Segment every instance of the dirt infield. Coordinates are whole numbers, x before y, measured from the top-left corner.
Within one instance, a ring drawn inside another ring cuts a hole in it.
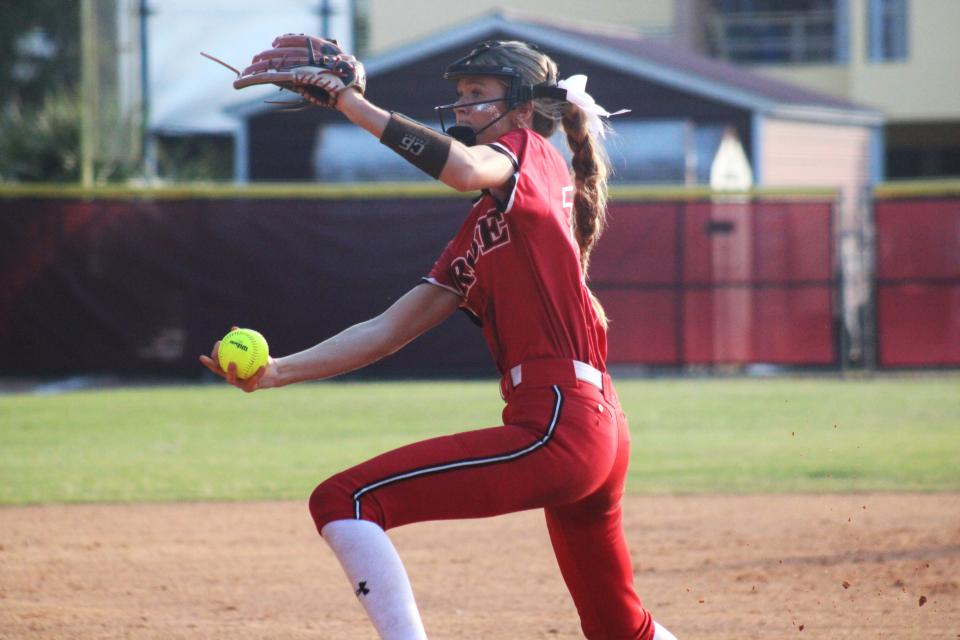
[[[960,494],[629,497],[626,526],[636,562],[636,581],[647,606],[681,638],[747,639],[752,638],[960,638]],[[236,640],[272,638],[375,638],[330,552],[314,533],[304,503],[51,506],[0,508],[0,638],[219,638]],[[407,562],[431,639],[581,638],[574,610],[554,564],[541,514],[532,512],[487,520],[413,525],[390,533]]]

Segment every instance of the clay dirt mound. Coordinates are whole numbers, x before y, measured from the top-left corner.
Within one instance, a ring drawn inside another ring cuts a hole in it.
[[[760,496],[628,497],[625,524],[635,561],[636,582],[647,607],[681,638],[751,639],[794,638],[960,638],[960,494],[865,494]],[[374,634],[332,556],[313,529],[305,502],[49,506],[0,508],[0,638],[292,639],[325,638],[374,639]],[[530,512],[486,520],[417,524],[390,532],[409,568],[431,639],[568,639],[581,637],[574,609],[553,560],[541,513]]]

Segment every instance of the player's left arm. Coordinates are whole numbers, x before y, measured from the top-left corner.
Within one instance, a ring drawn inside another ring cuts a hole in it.
[[[391,114],[368,100],[359,91],[343,88],[342,81],[334,74],[321,74],[314,81],[315,85],[338,95],[335,108],[340,111],[352,122],[375,136],[417,167],[459,192],[501,187],[511,178],[515,170],[512,162],[504,155],[484,145],[469,147],[449,136],[431,130],[413,121]],[[411,142],[404,149],[405,138]],[[398,142],[391,144],[390,140],[395,137]]]
[[[451,151],[439,179],[449,186],[461,192],[476,191],[482,189],[494,189],[502,186],[513,176],[515,169],[511,161],[503,154],[483,145],[469,147],[455,140],[451,145]]]
[[[237,379],[235,365],[231,364],[229,371],[221,371],[217,362],[218,341],[209,357],[201,356],[200,360],[211,371],[224,378],[231,384],[247,392],[305,381],[329,378],[364,367],[397,351],[414,339],[449,317],[460,306],[460,296],[446,289],[421,282],[378,316],[350,327],[338,334],[306,350],[280,358],[269,358],[266,365],[249,379]]]
[[[338,334],[306,350],[284,357],[275,359],[272,363],[273,370],[260,387],[281,386],[303,381],[328,378],[361,368],[394,353],[419,336],[448,318],[460,306],[461,298],[451,291],[422,282],[408,292],[378,316],[350,327]]]

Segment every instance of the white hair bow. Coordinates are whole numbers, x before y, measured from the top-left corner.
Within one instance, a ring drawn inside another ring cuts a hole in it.
[[[589,130],[596,136],[605,138],[605,130],[600,117],[610,117],[630,112],[630,109],[622,109],[612,113],[596,103],[594,99],[585,89],[588,77],[582,74],[577,74],[558,82],[558,87],[566,90],[566,100],[578,106],[587,116]]]

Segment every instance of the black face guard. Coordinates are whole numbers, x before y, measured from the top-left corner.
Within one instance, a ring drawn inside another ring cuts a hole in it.
[[[478,130],[468,125],[453,124],[449,127],[446,126],[444,115],[445,111],[452,111],[458,108],[467,108],[483,104],[487,104],[509,100],[506,98],[498,98],[494,99],[461,104],[453,103],[434,107],[438,113],[442,131],[467,146],[475,146],[478,135],[493,125],[504,117],[510,112],[511,108],[506,111]]]

